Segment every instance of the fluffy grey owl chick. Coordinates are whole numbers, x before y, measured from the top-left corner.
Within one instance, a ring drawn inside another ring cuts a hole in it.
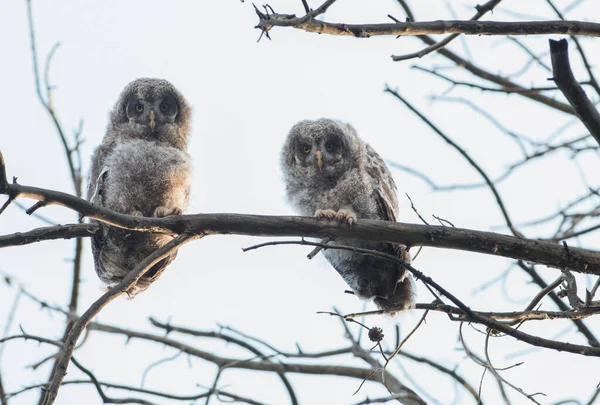
[[[186,100],[170,83],[163,79],[137,79],[125,87],[112,112],[106,135],[93,155],[88,194],[88,199],[93,203],[125,214],[149,217],[161,217],[181,214],[188,206],[192,171],[190,158],[186,151],[191,112]],[[96,271],[100,279],[110,288],[117,284],[146,257],[171,240],[170,236],[125,230],[101,224],[101,234],[92,239],[92,250]],[[127,293],[132,297],[144,290],[161,275],[165,268],[176,257],[176,252],[153,266]]]
[[[281,163],[288,200],[300,215],[354,223],[360,218],[396,221],[398,214],[398,206],[395,183],[386,165],[377,153],[366,143],[360,139],[352,126],[333,119],[320,119],[315,121],[305,120],[293,126],[284,145],[281,156]],[[324,251],[325,257],[360,298],[372,299],[380,309],[393,312],[413,307],[415,288],[411,276],[397,264],[379,258],[346,251],[330,249]],[[409,263],[410,257],[404,246],[385,243],[338,239],[336,243],[375,250],[396,256]]]

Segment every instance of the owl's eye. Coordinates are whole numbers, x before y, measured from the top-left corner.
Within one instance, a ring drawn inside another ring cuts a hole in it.
[[[165,113],[168,109],[169,106],[168,103],[164,102],[162,102],[159,107],[161,112]]]
[[[311,150],[311,146],[306,144],[302,146],[302,151],[306,154],[308,154]]]
[[[139,102],[137,104],[136,102],[134,109],[135,107],[135,110],[139,113],[143,112],[144,108],[143,104]]]
[[[335,141],[327,141],[325,144],[325,149],[329,152],[330,152],[334,151],[337,147],[337,142]]]

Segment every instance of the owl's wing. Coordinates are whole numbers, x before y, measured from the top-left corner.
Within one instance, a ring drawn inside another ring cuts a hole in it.
[[[102,200],[101,196],[103,193],[104,185],[108,172],[108,167],[103,167],[100,173],[95,181],[95,185],[93,187],[93,192],[91,186],[90,188],[91,196],[89,196],[89,200],[94,204],[98,205],[102,205]]]
[[[91,238],[92,255],[94,260],[95,269],[99,277],[104,281],[106,281],[109,273],[104,265],[103,254],[107,241],[107,237],[108,227],[99,221],[100,227],[100,232],[99,232]],[[103,205],[102,197],[103,193],[103,187],[109,170],[105,167],[103,167],[96,179],[91,179],[90,185],[88,191],[88,199],[93,204],[101,206]]]
[[[367,145],[367,155],[368,161],[367,168],[367,172],[372,179],[375,199],[379,209],[380,219],[392,221],[396,221],[398,217],[398,211],[397,188],[389,170],[382,159],[371,147]],[[375,302],[378,307],[382,309],[394,311],[410,308],[414,306],[415,292],[415,287],[409,272],[403,267],[397,264],[398,277],[390,296],[383,298],[376,298]],[[387,253],[395,256],[407,263],[411,262],[410,254],[404,245],[384,243],[381,250]]]
[[[375,200],[377,204],[380,217],[381,220],[396,221],[398,217],[398,202],[396,193],[397,189],[391,174],[385,163],[377,153],[368,145],[366,145],[366,153],[367,159],[366,170],[372,182]]]

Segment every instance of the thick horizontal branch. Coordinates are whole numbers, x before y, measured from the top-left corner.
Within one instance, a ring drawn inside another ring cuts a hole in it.
[[[332,221],[325,221],[305,217],[249,215],[235,214],[203,214],[172,216],[160,219],[131,216],[122,214],[94,205],[83,199],[61,192],[15,184],[8,184],[5,191],[9,196],[26,197],[40,201],[47,205],[61,205],[76,211],[84,216],[126,229],[166,233],[196,235],[229,234],[276,237],[349,238],[359,240],[374,240],[404,244],[410,246],[426,246],[468,251],[511,258],[558,268],[567,268],[573,271],[600,275],[600,252],[565,246],[552,242],[526,239],[495,233],[456,228],[390,222],[359,219],[356,224],[350,226]],[[23,237],[13,236],[14,244],[7,235],[1,239],[0,247],[23,243]],[[68,232],[52,232],[47,228],[42,229],[51,236],[69,237]],[[88,225],[77,225],[77,232],[73,231],[73,236],[82,236],[86,234],[83,227]],[[90,226],[90,235],[94,232]],[[3,169],[0,163],[0,174]]]
[[[582,122],[596,141],[600,144],[600,114],[575,78],[571,69],[568,54],[568,44],[567,40],[563,39],[559,41],[549,40],[553,72],[553,80],[569,102]]]
[[[294,15],[278,14],[272,14],[261,19],[256,27],[266,32],[275,26],[291,27],[321,34],[353,36],[359,38],[368,38],[372,36],[392,35],[397,36],[408,36],[454,34],[479,35],[541,35],[558,34],[596,37],[600,37],[600,24],[581,21],[520,21],[514,22],[457,20],[385,23],[373,24],[356,24],[334,23],[313,19],[298,18]]]
[[[425,246],[468,251],[516,259],[558,268],[567,268],[574,271],[591,274],[600,275],[600,252],[572,247],[567,247],[551,242],[519,238],[502,234],[467,229],[360,219],[353,226],[307,217],[250,215],[240,214],[202,214],[175,216],[159,219],[135,217],[114,213],[107,222],[132,230],[177,233],[182,229],[191,234],[227,234],[278,237],[352,238],[358,240],[374,240],[405,244],[411,246]],[[75,237],[92,236],[94,232],[94,224],[60,226],[60,230],[53,232],[48,227],[42,228],[43,232],[31,231],[26,234],[46,233],[49,239]],[[23,238],[15,234],[0,237],[0,247],[24,244]],[[109,210],[98,209],[98,213],[89,215],[101,221],[109,217],[99,213]],[[120,224],[113,220],[120,217],[127,219]],[[74,232],[64,231],[65,227],[74,227]],[[27,241],[45,240],[41,237],[37,239],[31,238]]]

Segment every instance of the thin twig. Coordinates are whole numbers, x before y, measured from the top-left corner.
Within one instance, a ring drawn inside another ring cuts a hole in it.
[[[545,394],[538,392],[533,394],[529,394],[525,393],[522,389],[516,386],[508,381],[499,374],[496,368],[492,365],[491,360],[489,356],[489,339],[492,332],[491,330],[488,330],[485,341],[485,345],[484,352],[486,357],[488,369],[496,376],[496,378],[512,388],[524,396],[531,401],[537,404],[542,405],[533,397],[537,395],[541,395],[545,396]]]
[[[522,237],[521,233],[516,228],[513,224],[501,197],[494,184],[485,172],[464,149],[446,135],[410,103],[396,91],[386,86],[385,91],[386,92],[391,94],[399,100],[414,113],[435,132],[446,142],[459,152],[467,161],[482,177],[488,186],[494,196],[508,227],[515,236]]]
[[[401,55],[396,56],[395,61],[399,61],[411,59],[416,58],[421,58],[426,55],[433,52],[438,50],[444,47],[460,35],[460,33],[456,33],[448,36],[448,37],[417,52]],[[477,21],[482,17],[488,12],[493,10],[502,0],[491,0],[484,4],[475,6],[477,13],[469,20],[473,21]]]

